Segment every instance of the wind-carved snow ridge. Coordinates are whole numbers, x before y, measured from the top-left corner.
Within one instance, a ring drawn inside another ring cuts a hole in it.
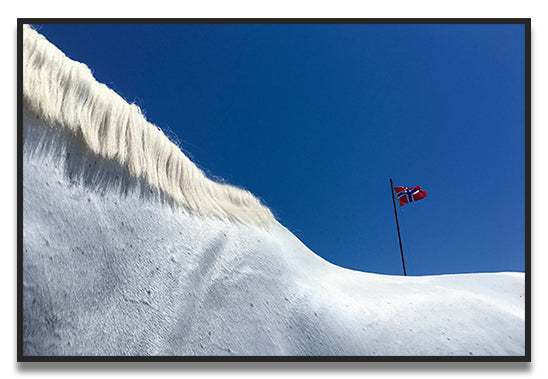
[[[131,176],[143,180],[154,190],[158,190],[189,211],[208,216],[214,216],[264,226],[274,221],[270,210],[248,191],[208,179],[159,128],[146,121],[139,108],[133,104],[129,104],[105,85],[97,82],[86,65],[71,60],[42,36],[28,26],[24,24],[23,39],[23,96],[25,107],[52,128],[67,131],[82,141],[85,147],[98,156],[116,162],[127,169]]]
[[[91,148],[78,116],[69,113],[78,108],[69,104],[56,105],[56,96],[67,98],[55,75],[47,78],[52,93],[47,92],[39,76],[25,74],[25,97],[23,125],[23,350],[24,356],[121,356],[219,356],[523,356],[525,352],[525,283],[523,273],[501,273],[407,277],[372,274],[340,268],[317,256],[273,218],[266,229],[254,216],[246,219],[219,217],[199,206],[196,211],[181,212],[180,205],[165,191],[152,191],[150,183],[126,168],[127,160],[100,147]],[[36,70],[40,60],[72,65],[48,48],[33,56],[32,45],[47,43],[32,30],[25,29],[26,58],[35,61],[24,70]],[[98,133],[111,133],[102,127]]]

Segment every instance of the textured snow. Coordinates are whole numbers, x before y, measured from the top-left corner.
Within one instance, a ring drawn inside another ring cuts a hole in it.
[[[524,273],[496,273],[406,277],[364,273],[335,266],[316,255],[278,222],[266,229],[188,214],[126,175],[124,170],[113,163],[93,156],[70,135],[48,130],[35,116],[25,113],[24,124],[23,207],[23,300],[24,328],[23,347],[25,355],[384,355],[394,356],[439,355],[445,356],[524,355]]]

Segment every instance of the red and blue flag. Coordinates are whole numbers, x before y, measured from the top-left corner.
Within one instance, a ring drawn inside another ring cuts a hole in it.
[[[394,189],[396,192],[397,197],[399,201],[400,206],[423,199],[428,195],[420,186],[410,187],[394,186]]]

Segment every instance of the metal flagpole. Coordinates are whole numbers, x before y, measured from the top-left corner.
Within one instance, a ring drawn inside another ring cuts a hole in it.
[[[395,216],[397,227],[399,242],[400,249],[404,274],[405,277],[406,275],[406,271],[404,259],[402,244],[401,239],[398,217],[396,209],[395,198],[394,193],[394,189],[393,185],[392,178],[390,178],[390,182],[394,209]]]

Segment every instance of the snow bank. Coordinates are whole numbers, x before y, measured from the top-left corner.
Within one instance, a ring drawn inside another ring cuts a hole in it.
[[[260,225],[182,210],[176,200],[149,184],[145,178],[133,175],[124,162],[93,150],[81,136],[67,128],[52,127],[52,120],[44,118],[26,103],[23,126],[23,345],[24,355],[386,355],[394,356],[417,355],[524,355],[524,275],[520,273],[503,273],[409,277],[399,277],[358,272],[335,266],[316,255],[276,221]]]

